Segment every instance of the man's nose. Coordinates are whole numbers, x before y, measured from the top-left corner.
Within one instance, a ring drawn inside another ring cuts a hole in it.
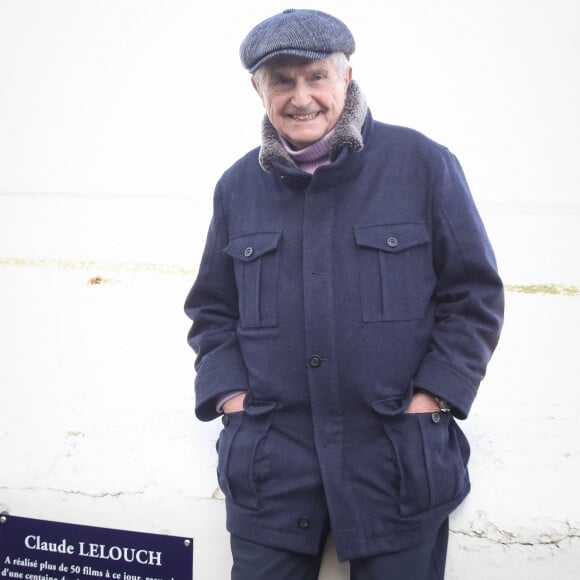
[[[310,104],[311,100],[311,96],[310,91],[306,83],[296,83],[293,93],[292,97],[292,101],[294,105],[298,108],[306,108]]]

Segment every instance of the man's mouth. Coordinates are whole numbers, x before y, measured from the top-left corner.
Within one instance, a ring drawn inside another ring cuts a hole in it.
[[[291,115],[291,118],[296,121],[303,122],[312,120],[318,116],[319,112],[311,112],[313,113],[298,115]]]

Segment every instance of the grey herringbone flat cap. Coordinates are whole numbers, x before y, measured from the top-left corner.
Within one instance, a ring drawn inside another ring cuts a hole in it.
[[[334,52],[342,52],[349,56],[355,52],[355,41],[350,31],[342,21],[328,14],[316,10],[302,9],[288,9],[263,21],[254,27],[242,42],[240,49],[240,56],[243,66],[253,74],[259,67],[278,56],[285,55],[293,55],[315,60],[325,58]]]

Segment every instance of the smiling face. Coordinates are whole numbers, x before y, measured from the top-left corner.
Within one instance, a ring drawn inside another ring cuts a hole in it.
[[[283,57],[265,65],[262,73],[252,78],[253,85],[262,99],[268,118],[278,133],[297,150],[302,149],[316,142],[334,128],[344,107],[347,87],[352,77],[352,70],[349,65],[343,74],[338,71],[332,58],[317,60],[306,60],[295,57]]]

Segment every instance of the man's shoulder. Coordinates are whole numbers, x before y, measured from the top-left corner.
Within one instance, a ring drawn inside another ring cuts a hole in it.
[[[228,181],[233,179],[238,180],[246,177],[255,178],[263,171],[259,164],[259,157],[260,147],[256,147],[245,154],[232,163],[224,172],[221,177],[221,181]]]
[[[374,134],[382,141],[384,140],[392,146],[397,145],[416,148],[427,153],[439,154],[448,151],[447,147],[436,141],[422,132],[414,128],[407,126],[387,123],[380,121],[374,120]]]

